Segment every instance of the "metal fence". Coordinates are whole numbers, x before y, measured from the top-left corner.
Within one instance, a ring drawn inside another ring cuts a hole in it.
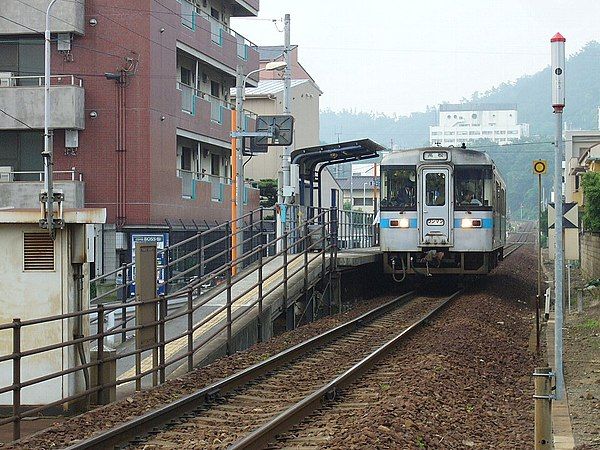
[[[275,237],[274,209],[263,208],[248,213],[236,222],[227,222],[205,231],[200,231],[160,251],[164,262],[156,267],[162,278],[158,283],[158,294],[152,300],[128,296],[135,283],[135,264],[130,263],[90,281],[91,306],[84,310],[31,320],[15,319],[10,323],[0,325],[0,337],[6,342],[12,342],[12,352],[0,355],[0,366],[6,379],[12,368],[12,380],[0,387],[0,398],[12,397],[12,414],[0,420],[0,425],[12,423],[14,440],[19,438],[21,421],[62,405],[108,403],[117,386],[134,382],[138,391],[151,377],[152,385],[164,382],[168,372],[182,366],[189,371],[194,367],[194,355],[217,338],[224,339],[227,355],[234,351],[232,336],[234,326],[251,312],[255,314],[258,340],[262,337],[264,301],[271,295],[280,291],[284,311],[293,310],[289,287],[290,279],[297,277],[302,280],[304,295],[319,279],[324,281],[335,271],[339,244],[348,240],[354,245],[371,246],[373,241],[372,215],[359,213],[348,225],[345,213],[332,209],[311,209],[304,207],[293,207],[288,210],[285,231],[282,236]],[[22,397],[29,390],[47,388],[52,379],[63,388],[63,393],[42,405],[22,408]],[[49,329],[58,327],[61,331],[59,338],[41,343],[24,339],[31,328],[40,326]],[[125,342],[134,335],[149,330],[155,334],[156,340],[145,347],[124,345],[116,352],[107,346]],[[62,355],[64,370],[42,371],[36,368],[35,361],[52,353]],[[107,375],[110,367],[120,362],[129,364],[135,358],[135,366],[118,377]],[[150,321],[136,320],[139,307],[154,304],[157,312]],[[232,249],[237,245],[244,250],[237,258],[232,258]],[[316,280],[309,277],[309,269],[320,273]],[[213,301],[218,298],[226,298],[223,304],[215,306]],[[212,303],[214,307],[209,313],[200,309]],[[166,352],[166,347],[172,344],[177,351]],[[89,358],[91,347],[95,347],[95,357]],[[103,284],[109,285],[109,289],[100,289]],[[150,359],[151,365],[141,364]]]

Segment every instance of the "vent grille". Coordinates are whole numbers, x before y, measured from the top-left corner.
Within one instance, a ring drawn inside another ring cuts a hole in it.
[[[24,271],[54,271],[54,242],[48,233],[24,233]]]

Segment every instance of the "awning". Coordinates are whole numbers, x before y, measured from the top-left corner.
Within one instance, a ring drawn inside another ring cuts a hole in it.
[[[309,206],[313,206],[313,192],[315,180],[317,182],[317,187],[319,191],[319,207],[321,202],[320,193],[320,173],[326,166],[336,164],[359,161],[379,157],[378,152],[385,150],[384,147],[368,139],[362,139],[304,148],[293,151],[291,155],[291,160],[292,164],[298,164],[299,168],[300,182],[300,204],[305,205],[305,183],[309,182]]]

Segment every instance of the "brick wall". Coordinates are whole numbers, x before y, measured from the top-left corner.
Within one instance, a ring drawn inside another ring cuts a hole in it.
[[[600,278],[600,233],[586,233],[582,236],[581,245],[581,254],[582,274],[587,279],[596,279]]]

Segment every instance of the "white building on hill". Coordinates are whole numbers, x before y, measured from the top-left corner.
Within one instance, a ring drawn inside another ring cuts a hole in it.
[[[519,124],[517,118],[517,104],[498,104],[494,103],[486,104],[444,104],[439,106],[438,126],[430,126],[430,145],[459,146],[463,143],[468,144],[481,139],[487,139],[500,144],[506,144],[529,136],[529,124]]]

